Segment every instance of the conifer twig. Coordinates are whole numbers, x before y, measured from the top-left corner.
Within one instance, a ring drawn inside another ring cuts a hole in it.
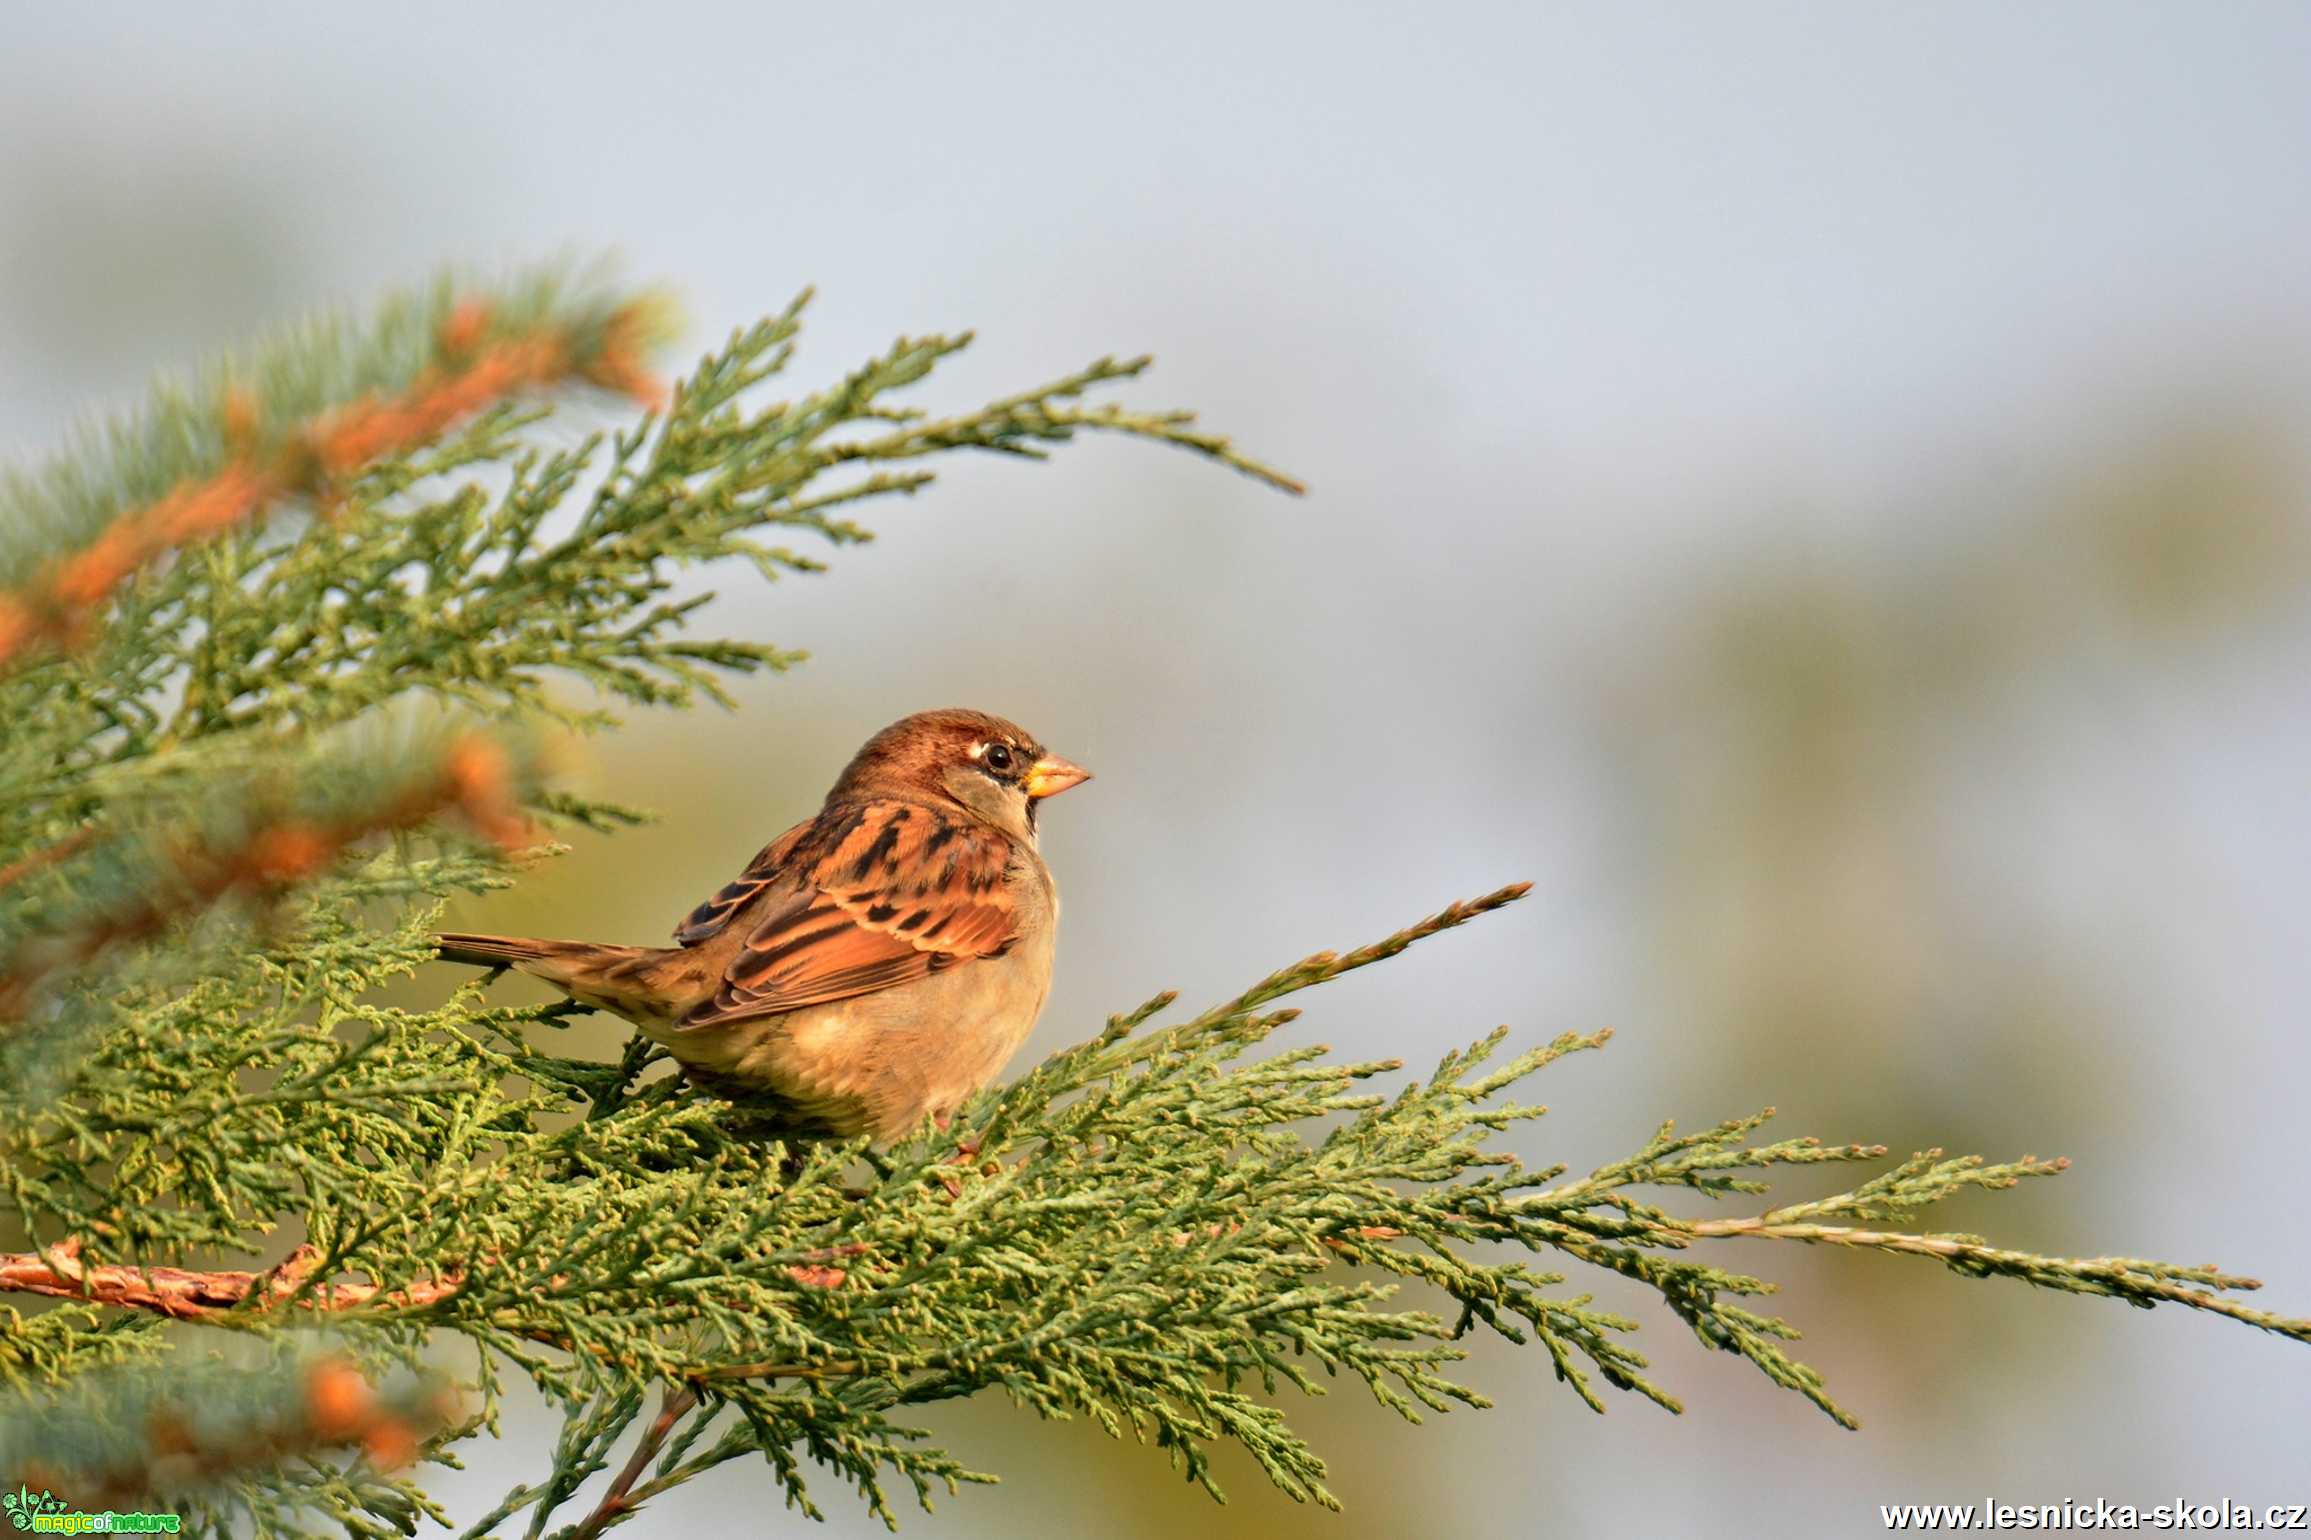
[[[1772,1214],[1736,1219],[1678,1221],[1676,1228],[1695,1237],[1775,1239],[1934,1258],[1970,1276],[2005,1275],[2042,1283],[2056,1271],[2075,1292],[2106,1292],[2144,1303],[2169,1303],[2221,1315],[2298,1341],[2311,1342],[2311,1322],[2258,1310],[2209,1291],[2262,1289],[2261,1280],[2200,1268],[2122,1258],[2052,1259],[1988,1245],[1971,1236],[1912,1233],[1802,1222],[1779,1222]]]
[[[643,1434],[631,1456],[589,1516],[568,1533],[567,1540],[591,1540],[639,1506],[630,1500],[635,1484],[663,1447],[678,1422],[698,1405],[698,1395],[688,1387],[663,1393],[659,1412]]]

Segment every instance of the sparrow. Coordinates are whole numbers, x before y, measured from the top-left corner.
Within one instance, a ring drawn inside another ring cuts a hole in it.
[[[1090,778],[1090,772],[1051,753],[1018,725],[978,711],[948,709],[910,715],[874,735],[847,765],[818,814],[770,841],[738,876],[688,914],[667,948],[454,933],[435,937],[441,960],[517,971],[550,983],[581,1004],[622,1017],[667,1049],[695,1084],[714,1094],[768,1100],[781,1135],[899,1139],[930,1117],[943,1124],[956,1107],[995,1078],[1032,1029],[1047,996],[1060,906],[1057,888],[1037,846],[1040,802]]]

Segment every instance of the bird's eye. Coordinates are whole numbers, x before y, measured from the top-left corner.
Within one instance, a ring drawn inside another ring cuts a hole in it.
[[[984,751],[983,762],[989,769],[1000,774],[1009,772],[1014,766],[1014,756],[1012,751],[1007,745],[996,743],[988,746]]]

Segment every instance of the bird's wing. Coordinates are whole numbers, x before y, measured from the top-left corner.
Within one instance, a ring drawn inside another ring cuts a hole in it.
[[[764,900],[747,914],[753,927],[729,961],[715,996],[683,1018],[684,1027],[701,1027],[775,1014],[886,989],[962,963],[1004,954],[1017,940],[1019,914],[1005,877],[1012,849],[1003,834],[959,816],[916,804],[876,801],[830,810],[807,829],[773,844],[742,877],[693,916],[691,928],[738,888],[756,882],[721,914],[704,920],[709,935],[758,894]]]
[[[674,940],[683,948],[695,947],[721,933],[733,916],[777,882],[792,863],[799,846],[817,828],[819,820],[806,820],[779,836],[757,853],[742,873],[692,910],[674,932]]]

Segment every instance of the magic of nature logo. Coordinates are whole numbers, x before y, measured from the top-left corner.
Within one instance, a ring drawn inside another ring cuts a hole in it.
[[[110,1510],[95,1512],[68,1508],[66,1501],[44,1489],[36,1493],[21,1483],[14,1492],[0,1492],[0,1506],[14,1530],[56,1534],[179,1533],[182,1521],[177,1513],[126,1513]]]

